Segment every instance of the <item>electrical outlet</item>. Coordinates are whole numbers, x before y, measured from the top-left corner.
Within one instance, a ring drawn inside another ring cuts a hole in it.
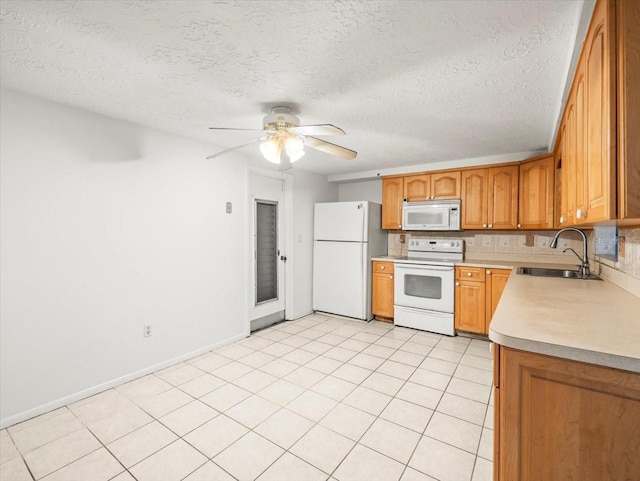
[[[625,236],[619,236],[618,239],[618,258],[623,258],[623,260],[626,256],[626,240]]]
[[[406,242],[406,234],[400,234],[400,244],[405,244]]]
[[[151,337],[152,335],[152,325],[150,324],[144,324],[143,327],[143,337]]]
[[[535,236],[531,234],[527,234],[526,236],[525,234],[525,246],[528,247],[534,247],[535,243]]]

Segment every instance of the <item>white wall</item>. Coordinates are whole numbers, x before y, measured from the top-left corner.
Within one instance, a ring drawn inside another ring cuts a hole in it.
[[[293,258],[295,277],[293,315],[288,317],[296,319],[312,312],[312,276],[313,254],[313,207],[315,203],[338,201],[338,188],[336,184],[327,183],[326,176],[321,176],[298,170],[293,170],[294,180],[294,254]]]
[[[339,184],[339,201],[357,201],[364,200],[371,201],[382,204],[382,179],[377,180],[347,183]]]
[[[0,419],[4,425],[57,406],[115,380],[245,334],[244,230],[245,162],[233,155],[213,160],[203,160],[212,150],[212,146],[2,89],[0,129],[1,223]],[[309,186],[312,196],[301,196],[299,232],[308,240],[308,204],[330,188]],[[153,336],[145,339],[142,335],[143,323],[153,324]],[[299,269],[308,269],[308,242]],[[233,202],[233,214],[225,215],[225,201]],[[313,177],[301,176],[301,183],[313,184]],[[296,289],[304,294],[307,284]]]

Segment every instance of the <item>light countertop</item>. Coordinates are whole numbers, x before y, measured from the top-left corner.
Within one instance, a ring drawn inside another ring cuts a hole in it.
[[[609,281],[584,280],[539,277],[520,275],[514,270],[510,276],[489,328],[489,338],[496,343],[513,348],[640,373],[640,299]],[[512,268],[523,266],[566,268],[576,269],[575,265],[565,265],[529,262],[519,262],[488,260],[471,260],[457,263],[456,266],[472,266],[492,268]],[[382,256],[373,260],[393,261],[399,258],[391,256]]]

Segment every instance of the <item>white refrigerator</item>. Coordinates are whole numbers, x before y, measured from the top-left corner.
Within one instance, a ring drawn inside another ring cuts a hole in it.
[[[366,201],[336,202],[315,204],[314,209],[313,295],[313,311],[320,311],[368,321],[372,318],[371,309],[371,258],[387,254],[387,232],[381,229],[381,204]]]

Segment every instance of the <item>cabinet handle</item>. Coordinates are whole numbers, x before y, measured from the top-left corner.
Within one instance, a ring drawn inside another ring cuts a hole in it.
[[[456,287],[457,286],[460,286],[460,283],[459,282],[455,282]]]
[[[491,275],[491,271],[489,270],[487,270],[486,273],[487,275]]]
[[[588,211],[584,211],[581,209],[577,209],[576,212],[576,218],[578,219],[587,218]]]
[[[467,272],[467,276],[470,277],[472,277],[473,273],[472,275],[472,272]]]
[[[379,267],[381,268],[379,269],[384,270],[385,268],[385,266],[383,265]]]
[[[393,279],[393,275],[390,275],[389,278],[392,279]]]
[[[560,225],[561,224],[565,222],[565,218],[564,216],[560,216],[559,223],[560,221]]]
[[[518,223],[517,226],[518,229],[522,228],[522,224]]]
[[[489,228],[493,228],[493,224],[489,224],[488,226]]]
[[[482,224],[482,226],[483,228],[487,228],[487,224]]]

